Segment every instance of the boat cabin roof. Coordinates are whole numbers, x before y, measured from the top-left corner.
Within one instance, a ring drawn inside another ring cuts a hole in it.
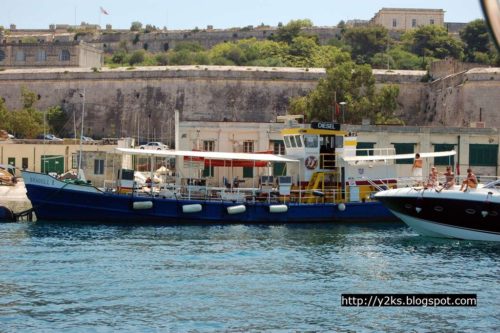
[[[407,159],[411,159],[415,157],[414,153],[410,154],[385,155],[360,156],[349,156],[343,157],[343,160],[347,162],[367,161],[386,160]],[[453,150],[449,151],[439,152],[419,153],[421,158],[425,158],[442,157],[455,155],[457,153]]]
[[[333,135],[340,136],[347,136],[348,132],[340,130],[317,129],[315,128],[289,128],[287,129],[283,129],[281,132],[282,135],[298,135],[309,134],[325,136],[329,136]]]
[[[175,156],[186,157],[201,158],[217,160],[239,160],[256,161],[279,162],[298,162],[298,160],[287,158],[280,156],[271,154],[249,153],[214,152],[202,151],[191,151],[169,150],[149,150],[126,148],[116,148],[117,151],[126,154],[146,156],[171,157],[177,157]]]

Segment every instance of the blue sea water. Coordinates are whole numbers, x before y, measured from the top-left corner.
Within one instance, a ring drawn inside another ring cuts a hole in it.
[[[367,331],[424,332],[448,331],[493,332],[500,329],[500,245],[492,243],[426,238],[419,236],[400,223],[254,226],[239,225],[223,226],[138,226],[26,223],[0,224],[0,332],[167,332],[326,331],[351,332]],[[478,307],[341,307],[341,293],[478,293]]]

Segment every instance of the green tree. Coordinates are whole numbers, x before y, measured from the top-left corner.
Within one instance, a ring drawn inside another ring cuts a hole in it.
[[[199,42],[183,41],[184,42],[180,42],[175,45],[174,50],[177,51],[187,50],[191,52],[199,52],[204,51],[204,49]]]
[[[284,42],[288,44],[291,44],[294,38],[298,37],[300,35],[303,28],[312,27],[313,25],[312,21],[308,19],[301,19],[297,20],[292,20],[284,26],[279,26],[277,31],[270,39],[280,42]]]
[[[484,53],[488,53],[490,50],[491,42],[490,42],[488,30],[485,21],[482,19],[477,19],[467,24],[464,29],[460,31],[460,39],[464,42],[465,46],[465,60],[470,62],[474,62],[478,60],[475,55],[477,52]],[[484,60],[479,62],[484,62],[485,58]]]
[[[315,89],[305,96],[292,99],[290,106],[290,112],[293,114],[303,114],[310,120],[331,120],[336,111],[336,107],[335,103],[346,102],[346,109],[343,117],[347,123],[360,123],[363,118],[368,118],[374,121],[381,119],[384,121],[395,121],[397,118],[393,116],[395,101],[399,92],[392,87],[384,89],[377,93],[375,89],[375,80],[373,76],[371,67],[368,65],[358,65],[351,61],[348,61],[327,69],[327,73],[326,78],[321,79]]]
[[[43,132],[43,113],[35,109],[35,105],[39,97],[32,91],[23,86],[21,87],[22,107],[24,108],[10,112],[9,121],[10,130],[16,137],[25,138],[33,138]]]
[[[0,125],[0,129],[11,131],[10,122],[10,113],[7,108],[5,104],[4,98],[0,96],[0,118],[1,120]]]
[[[427,25],[408,32],[403,35],[402,39],[405,43],[409,51],[419,56],[425,57],[429,56],[434,58],[443,59],[447,57],[452,57],[459,60],[463,59],[463,43],[449,35],[445,28],[435,25]]]
[[[371,59],[371,64],[373,68],[384,69],[392,69],[396,68],[396,64],[394,60],[388,53],[384,52],[385,53],[378,53],[374,55]]]
[[[133,31],[137,31],[137,32],[141,31],[142,27],[142,23],[137,21],[135,21],[131,23],[131,25],[130,30]]]
[[[366,63],[370,63],[372,57],[377,53],[381,53],[388,48],[389,42],[388,30],[384,27],[380,26],[362,26],[358,27],[348,28],[343,35],[344,40],[351,48],[352,59],[361,64]]]
[[[401,46],[397,46],[390,49],[387,54],[394,62],[394,67],[392,68],[400,69],[415,70],[428,67],[427,65],[433,58],[428,57],[424,59],[415,54],[412,53],[406,50]]]
[[[60,106],[55,106],[46,110],[46,119],[51,132],[57,133],[61,133],[64,131],[64,127],[66,123],[68,120],[67,114],[64,112]]]
[[[127,54],[127,52],[123,50],[119,50],[115,52],[114,53],[111,59],[112,63],[118,64],[122,64],[126,62]]]
[[[290,66],[295,67],[313,67],[313,61],[312,57],[316,50],[319,47],[314,40],[308,37],[298,36],[293,39],[289,46],[289,54],[288,61]]]
[[[150,24],[146,24],[144,31],[144,33],[149,33],[160,30],[155,26]]]
[[[146,53],[144,50],[137,50],[132,53],[128,61],[131,66],[142,63],[145,59]]]
[[[191,52],[187,50],[183,50],[179,51],[172,51],[169,55],[169,64],[174,65],[192,65],[193,61],[192,52]]]
[[[158,65],[164,66],[169,64],[169,62],[168,55],[165,53],[160,53],[155,56],[155,60]]]
[[[399,86],[392,84],[388,85],[384,85],[378,92],[375,97],[374,103],[375,121],[376,124],[404,125],[404,122],[395,116],[395,112],[398,106],[397,102],[397,98],[399,94]]]

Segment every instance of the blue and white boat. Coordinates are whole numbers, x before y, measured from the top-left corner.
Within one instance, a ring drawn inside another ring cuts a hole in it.
[[[329,124],[316,124],[311,128],[299,127],[282,130],[286,151],[285,157],[271,154],[165,150],[148,150],[124,148],[117,148],[118,153],[151,158],[177,158],[176,167],[182,168],[182,164],[198,167],[198,171],[190,174],[201,174],[200,169],[206,166],[228,168],[251,166],[260,170],[252,185],[245,187],[225,181],[217,186],[209,186],[207,181],[201,177],[177,177],[174,184],[153,184],[152,188],[139,187],[134,181],[133,170],[120,169],[114,187],[103,189],[90,185],[62,181],[45,174],[24,171],[23,176],[28,195],[38,220],[92,221],[103,222],[174,223],[196,222],[203,223],[294,223],[348,221],[386,221],[395,219],[394,215],[379,202],[373,199],[373,192],[397,186],[395,166],[392,162],[399,157],[390,154],[389,150],[365,152],[367,156],[356,156],[356,137]],[[287,175],[272,175],[271,163],[286,163]]]

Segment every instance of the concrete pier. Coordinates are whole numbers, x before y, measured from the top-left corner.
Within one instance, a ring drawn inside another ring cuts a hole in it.
[[[25,186],[23,181],[20,178],[15,186],[10,186],[0,185],[0,205],[10,208],[13,212],[17,213],[24,210],[31,208],[31,204],[27,196]]]

